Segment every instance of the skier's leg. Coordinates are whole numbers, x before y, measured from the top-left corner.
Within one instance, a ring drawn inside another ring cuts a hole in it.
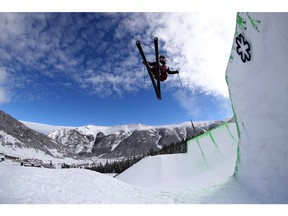
[[[160,76],[160,81],[165,81],[167,78],[167,73],[161,73]]]

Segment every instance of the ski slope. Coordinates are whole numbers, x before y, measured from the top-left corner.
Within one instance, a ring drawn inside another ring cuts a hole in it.
[[[183,154],[178,154],[151,156],[140,161],[136,164],[116,177],[118,179],[124,182],[141,187],[150,188],[157,188],[165,191],[172,190],[185,189],[208,186],[225,180],[233,175],[235,167],[238,137],[235,123],[226,123],[190,140],[187,144],[187,153]]]
[[[218,127],[194,139],[189,141],[187,154],[155,156],[144,159],[133,166],[124,173],[116,178],[103,174],[88,170],[78,169],[54,169],[23,167],[13,165],[6,161],[0,163],[0,203],[27,204],[134,204],[234,204],[269,203],[269,200],[263,199],[258,193],[254,193],[238,182],[235,178],[231,177],[234,171],[236,156],[236,148],[237,136],[235,123],[230,123]],[[133,184],[127,182],[132,180],[126,180],[134,177]]]

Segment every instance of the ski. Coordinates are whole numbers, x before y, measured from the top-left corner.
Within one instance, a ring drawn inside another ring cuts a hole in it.
[[[150,66],[149,66],[146,58],[142,48],[141,44],[139,40],[137,40],[136,43],[136,45],[143,60],[149,75],[153,86],[157,97],[160,101],[161,99],[161,95],[159,90],[160,88],[160,84],[159,87],[158,89],[158,86],[157,86],[152,73],[151,70]],[[157,42],[157,51],[158,49],[158,40]],[[158,72],[159,74],[159,70],[158,68]],[[158,67],[159,69],[159,66]]]
[[[154,41],[155,52],[156,60],[156,73],[157,85],[160,97],[161,97],[160,79],[159,63],[159,59],[158,46],[158,38],[156,37],[155,36]]]

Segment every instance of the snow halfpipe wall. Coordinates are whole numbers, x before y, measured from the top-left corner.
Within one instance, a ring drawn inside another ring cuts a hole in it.
[[[183,154],[162,155],[146,157],[116,177],[118,179],[127,183],[143,187],[167,190],[181,189],[204,186],[208,186],[220,182],[225,181],[228,177],[233,175],[235,166],[238,137],[235,123],[226,123],[212,130],[207,132],[188,141],[187,146],[187,153]]]
[[[226,72],[226,77],[237,125],[239,140],[237,162],[234,174],[240,182],[268,198],[271,202],[280,203],[288,203],[288,189],[287,185],[288,179],[288,134],[286,128],[288,124],[288,99],[287,95],[288,91],[288,13],[238,13],[234,40],[229,63]]]

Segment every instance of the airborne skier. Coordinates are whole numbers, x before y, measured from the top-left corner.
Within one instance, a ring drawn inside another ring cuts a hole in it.
[[[159,63],[161,63],[160,68],[159,66],[160,72],[160,81],[165,81],[167,78],[167,73],[170,74],[177,74],[180,72],[177,70],[174,71],[170,70],[170,69],[166,64],[166,59],[164,55],[160,55]],[[147,62],[150,67],[152,67],[151,69],[151,73],[152,71],[154,77],[156,80],[158,79],[156,75],[157,74],[156,71],[157,71],[156,67],[157,63],[155,62]],[[142,63],[144,64],[144,60]]]
[[[155,52],[156,62],[148,62],[142,48],[141,44],[139,40],[136,41],[136,45],[142,58],[143,62],[144,66],[145,65],[151,80],[154,89],[157,97],[160,101],[161,99],[161,94],[160,81],[163,81],[167,79],[167,73],[170,74],[178,74],[179,77],[179,72],[178,70],[174,71],[170,71],[169,67],[166,66],[166,61],[165,56],[161,55],[160,54],[160,59],[159,61],[158,50],[158,39],[156,36],[154,39]],[[156,78],[157,82],[156,84],[155,80]]]

